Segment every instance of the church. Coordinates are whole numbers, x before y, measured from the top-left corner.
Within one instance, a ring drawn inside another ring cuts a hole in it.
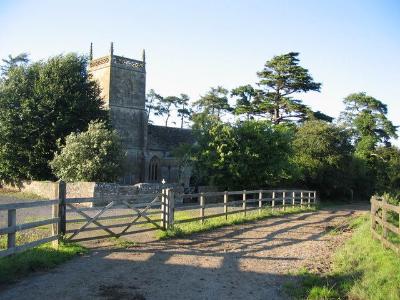
[[[138,60],[115,55],[112,42],[109,54],[98,58],[93,58],[92,44],[90,50],[89,75],[98,83],[105,106],[109,111],[112,126],[119,134],[127,154],[126,173],[121,180],[122,184],[151,183],[159,183],[163,181],[188,186],[189,184],[190,171],[182,169],[178,164],[177,159],[173,157],[173,150],[181,144],[186,143],[193,143],[193,137],[190,129],[160,126],[149,124],[147,112],[145,107],[146,101],[146,69],[145,52],[143,51],[142,59]]]

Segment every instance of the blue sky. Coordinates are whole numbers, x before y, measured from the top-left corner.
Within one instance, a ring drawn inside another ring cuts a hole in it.
[[[229,89],[247,83],[253,84],[257,81],[256,72],[261,70],[265,61],[276,55],[292,51],[300,52],[301,65],[308,68],[315,80],[323,83],[321,93],[311,93],[301,96],[305,104],[336,117],[343,108],[342,99],[352,92],[364,91],[389,105],[389,119],[400,126],[400,106],[398,88],[400,84],[400,0],[366,1],[295,1],[216,1],[65,1],[10,1],[0,0],[0,57],[27,51],[33,60],[68,52],[88,53],[90,42],[94,42],[94,57],[108,54],[109,44],[113,40],[116,54],[134,58],[141,58],[141,49],[146,48],[147,58],[147,86],[166,96],[188,93],[194,101],[212,86],[221,85]]]

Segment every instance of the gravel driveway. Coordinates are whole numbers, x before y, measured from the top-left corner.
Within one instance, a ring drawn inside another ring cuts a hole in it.
[[[326,234],[326,229],[330,226],[344,221],[344,219],[364,212],[368,207],[353,207],[349,206],[338,209],[325,210],[269,219],[252,223],[227,227],[205,233],[194,235],[189,238],[164,241],[151,241],[132,248],[119,248],[103,245],[93,249],[88,255],[77,258],[47,273],[36,274],[17,283],[0,292],[0,299],[78,299],[288,299],[282,291],[282,285],[286,282],[297,280],[296,275],[289,275],[289,271],[294,271],[303,266],[322,271],[328,269],[330,255],[351,233],[337,235]]]

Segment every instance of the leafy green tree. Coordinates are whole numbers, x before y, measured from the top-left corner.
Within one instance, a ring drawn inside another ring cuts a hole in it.
[[[214,115],[209,116],[201,115],[202,120],[196,119],[194,126],[197,143],[193,152],[195,173],[202,183],[213,184],[233,189],[266,186],[273,186],[282,181],[290,178],[292,173],[289,157],[291,152],[290,141],[292,134],[291,128],[283,125],[273,126],[268,121],[258,121],[254,120],[239,122],[233,125],[223,123]]]
[[[390,138],[397,138],[397,128],[387,117],[387,107],[383,102],[362,92],[351,94],[344,99],[345,109],[340,118],[344,124],[352,130],[356,146],[356,155],[365,158],[369,158],[378,145],[389,145]]]
[[[343,192],[349,196],[352,188],[352,182],[351,175],[349,171],[352,164],[352,146],[350,142],[350,134],[345,128],[336,126],[322,121],[308,121],[301,125],[298,129],[293,142],[294,155],[293,160],[299,171],[300,179],[301,184],[321,192],[323,196],[332,198],[334,196],[343,196]]]
[[[123,173],[123,164],[125,157],[121,144],[120,138],[115,130],[110,130],[104,122],[91,122],[87,131],[76,133],[72,133],[66,137],[65,145],[60,144],[60,152],[55,154],[54,158],[50,163],[51,167],[58,178],[67,181],[89,181],[112,182],[117,180]]]
[[[400,149],[394,146],[387,147],[385,146],[379,146],[375,151],[374,155],[376,159],[375,167],[377,176],[376,177],[376,191],[381,194],[385,193],[389,193],[398,198],[400,195]]]
[[[278,124],[284,121],[293,120],[297,120],[305,118],[311,110],[299,100],[293,98],[294,95],[302,92],[315,91],[320,91],[321,83],[315,82],[307,70],[299,65],[298,53],[294,52],[289,53],[277,56],[266,62],[263,70],[257,73],[260,80],[258,84],[262,89],[263,95],[258,102],[258,106],[261,111],[268,116],[274,124]]]
[[[183,128],[184,123],[185,119],[189,119],[191,117],[192,113],[192,111],[189,106],[189,100],[190,100],[189,96],[185,94],[181,94],[178,101],[177,105],[181,106],[180,107],[177,112],[179,118],[180,116],[181,120],[181,128]]]
[[[53,175],[48,164],[57,148],[57,139],[63,140],[72,132],[86,130],[89,122],[96,119],[103,120],[108,120],[108,112],[102,108],[102,102],[99,89],[95,82],[91,81],[87,72],[87,58],[71,54],[52,57],[48,60],[29,64],[24,64],[10,68],[6,77],[0,82],[0,181],[16,183],[22,179],[35,179],[39,180],[52,179]]]
[[[211,88],[209,92],[208,92],[198,100],[193,103],[195,107],[196,106],[203,112],[207,114],[210,113],[219,117],[223,111],[230,111],[231,109],[230,105],[229,105],[227,96],[228,94],[228,90],[220,86]]]
[[[396,176],[389,172],[387,174],[385,169],[387,165],[386,159],[381,158],[391,151],[383,149],[386,147],[390,148],[390,138],[397,138],[397,128],[387,117],[387,106],[381,101],[362,92],[351,94],[344,99],[345,111],[340,115],[340,120],[352,133],[353,142],[355,146],[354,158],[356,162],[355,182],[358,188],[367,197],[376,192],[384,192],[386,183],[388,191],[393,189],[392,188],[390,175],[396,181]],[[388,161],[394,161],[388,158]]]

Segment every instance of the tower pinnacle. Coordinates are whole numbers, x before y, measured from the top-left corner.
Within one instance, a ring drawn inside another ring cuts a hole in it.
[[[145,62],[146,54],[145,53],[145,49],[143,49],[142,54],[142,61]]]
[[[113,56],[114,50],[113,42],[111,42],[110,51],[110,55]]]
[[[89,59],[90,61],[93,60],[93,44],[91,41],[90,46]]]

